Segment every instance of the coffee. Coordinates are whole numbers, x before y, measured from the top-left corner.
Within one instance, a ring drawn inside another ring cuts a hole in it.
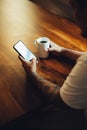
[[[48,41],[40,41],[40,43],[46,43]]]

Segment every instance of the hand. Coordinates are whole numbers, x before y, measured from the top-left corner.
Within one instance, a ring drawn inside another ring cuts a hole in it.
[[[50,47],[48,51],[58,56],[59,54],[60,56],[65,49],[64,47],[58,45],[53,42],[51,42]]]
[[[35,58],[34,58],[30,61],[26,61],[25,59],[20,56],[18,56],[18,57],[22,63],[22,65],[25,71],[29,76],[33,73],[34,74],[36,74],[36,63],[37,63]]]

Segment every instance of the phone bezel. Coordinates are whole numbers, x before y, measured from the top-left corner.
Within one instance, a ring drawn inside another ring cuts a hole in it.
[[[36,57],[33,53],[33,52],[24,44],[25,43],[20,40],[14,44],[13,47],[17,53],[21,56],[26,60],[26,58],[17,50],[15,46],[20,42],[22,42],[22,43],[28,50],[28,52],[29,50],[31,54],[32,53],[35,57],[36,59]],[[29,59],[32,60],[32,59],[33,58]]]

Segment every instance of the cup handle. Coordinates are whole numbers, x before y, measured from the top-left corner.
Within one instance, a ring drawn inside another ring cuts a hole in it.
[[[37,49],[38,45],[37,40],[38,39],[34,40],[34,44]]]

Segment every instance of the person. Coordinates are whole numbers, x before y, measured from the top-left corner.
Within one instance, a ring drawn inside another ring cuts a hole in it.
[[[87,86],[86,77],[87,57],[87,53],[68,49],[57,45],[52,42],[51,44],[51,48],[48,50],[56,56],[63,55],[69,58],[73,58],[71,59],[75,61],[77,60],[77,62],[62,86],[60,88],[58,85],[51,82],[45,79],[39,75],[38,74],[36,71],[36,67],[37,63],[36,59],[32,59],[31,61],[27,61],[23,58],[20,56],[18,56],[20,60],[21,61],[25,71],[27,74],[30,83],[31,82],[32,83],[32,87],[36,87],[38,89],[42,92],[45,99],[50,103],[58,104],[56,107],[58,106],[59,110],[55,111],[53,110],[49,111],[44,111],[43,108],[39,108],[29,111],[30,112],[26,114],[4,125],[0,126],[0,130],[8,130],[6,129],[13,130],[25,130],[23,129],[30,130],[36,130],[34,129],[43,130],[59,130],[57,129],[63,130],[67,129],[68,130],[86,130],[84,129],[85,127],[83,113],[83,108],[84,110],[87,104],[87,90],[86,92]],[[80,119],[78,123],[78,121],[79,117]]]
[[[51,82],[45,79],[39,75],[38,74],[36,71],[36,59],[32,59],[32,61],[27,61],[23,59],[23,58],[19,56],[19,58],[22,63],[23,67],[27,74],[34,87],[37,87],[43,94],[45,98],[52,102],[54,101],[55,102],[59,103],[62,108],[77,110],[85,110],[85,117],[87,113],[87,76],[87,52],[82,52],[69,49],[56,45],[53,43],[51,43],[51,48],[49,48],[49,51],[54,54],[57,55],[63,55],[76,61],[76,63],[75,65],[68,76],[67,77],[62,86],[60,88],[58,85]],[[87,0],[70,0],[70,4],[72,5],[74,12],[74,16],[76,20],[76,21],[80,28],[84,37],[87,37]]]
[[[30,79],[30,80],[33,84],[33,86],[37,87],[44,95],[48,100],[52,101],[57,100],[60,98],[63,103],[65,103],[65,106],[68,106],[75,109],[87,109],[87,80],[86,76],[87,64],[87,52],[82,52],[69,49],[62,47],[60,47],[56,45],[51,43],[51,48],[48,50],[50,51],[56,55],[61,55],[61,54],[66,56],[67,57],[72,58],[76,63],[74,67],[66,79],[61,87],[58,86],[58,85],[51,82],[38,75],[36,71],[36,61],[35,59],[31,59],[33,60],[28,62],[21,57],[19,57],[25,70],[27,74]],[[74,14],[75,18],[78,23],[78,24],[82,31],[82,35],[83,33],[86,37],[87,29],[87,17],[86,19],[87,11],[87,1],[85,0],[70,0],[70,4],[71,4],[74,10]]]
[[[45,79],[39,75],[37,74],[36,69],[36,59],[32,59],[32,61],[27,61],[23,59],[23,58],[19,56],[19,60],[20,59],[25,70],[30,80],[33,84],[33,86],[37,87],[43,93],[45,97],[46,98],[50,101],[54,101],[56,98],[56,101],[59,97],[59,94],[63,102],[72,108],[79,109],[84,109],[84,108],[86,104],[87,95],[86,88],[87,83],[86,82],[86,73],[85,68],[86,70],[86,64],[85,66],[87,59],[87,54],[86,52],[82,52],[69,49],[63,47],[59,47],[59,46],[53,43],[51,43],[51,48],[48,50],[50,51],[56,55],[63,55],[73,59],[75,62],[77,59],[77,63],[76,64],[67,78],[64,83],[61,87],[61,89],[58,85],[51,82]]]

